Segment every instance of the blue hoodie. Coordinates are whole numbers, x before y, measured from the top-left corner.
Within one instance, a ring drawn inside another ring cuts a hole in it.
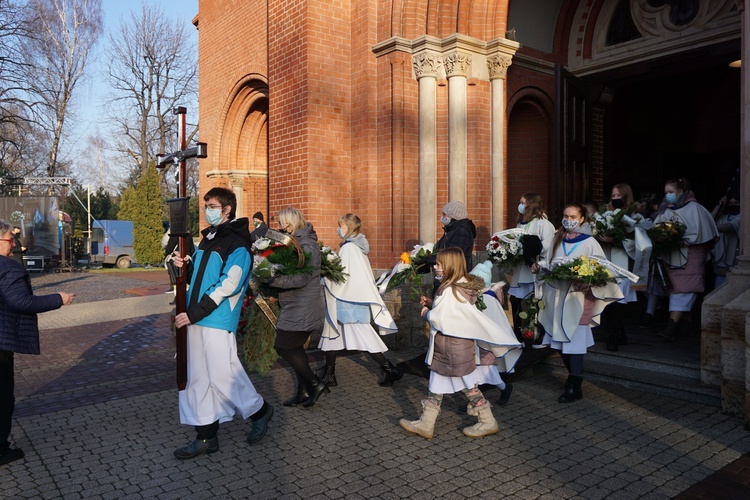
[[[192,324],[236,332],[253,262],[250,246],[250,237],[247,218],[241,218],[202,230],[203,238],[192,260],[190,285],[187,302],[187,314]]]

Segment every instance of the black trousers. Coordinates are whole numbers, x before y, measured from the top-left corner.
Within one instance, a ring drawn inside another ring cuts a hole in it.
[[[13,411],[15,407],[14,388],[14,353],[10,351],[4,351],[0,350],[0,452],[6,449],[10,446],[8,439],[10,435]]]

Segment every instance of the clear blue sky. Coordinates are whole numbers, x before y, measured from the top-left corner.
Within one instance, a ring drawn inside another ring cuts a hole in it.
[[[94,63],[89,65],[88,80],[77,88],[77,120],[78,126],[72,137],[73,142],[71,146],[74,151],[82,151],[87,145],[87,136],[94,134],[98,128],[104,133],[102,122],[103,117],[102,110],[104,99],[107,93],[106,49],[109,32],[116,32],[122,20],[128,20],[132,11],[140,11],[142,3],[159,6],[167,16],[184,21],[187,32],[197,46],[197,31],[192,24],[192,20],[198,12],[198,0],[142,0],[102,0],[102,6],[104,13],[104,32],[96,48],[97,57]]]

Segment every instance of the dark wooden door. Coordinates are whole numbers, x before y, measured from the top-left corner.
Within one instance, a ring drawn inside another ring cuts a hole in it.
[[[555,179],[557,185],[553,192],[557,198],[551,208],[553,220],[560,219],[563,207],[570,202],[576,201],[582,203],[589,201],[592,195],[591,148],[592,131],[591,120],[592,115],[590,89],[586,84],[559,65],[556,68],[556,85],[557,89],[556,110],[557,152],[557,175]]]

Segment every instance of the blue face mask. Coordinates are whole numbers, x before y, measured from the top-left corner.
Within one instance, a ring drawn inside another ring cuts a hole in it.
[[[678,197],[677,194],[672,192],[673,193],[666,193],[665,195],[665,199],[667,203],[672,204],[676,202]]]
[[[522,203],[518,205],[518,212],[523,215],[525,213],[526,205]]]
[[[451,222],[451,218],[446,216],[442,216],[440,220],[443,225],[446,226]]]
[[[222,218],[222,209],[218,208],[205,209],[205,215],[207,223],[212,226],[220,225]]]

